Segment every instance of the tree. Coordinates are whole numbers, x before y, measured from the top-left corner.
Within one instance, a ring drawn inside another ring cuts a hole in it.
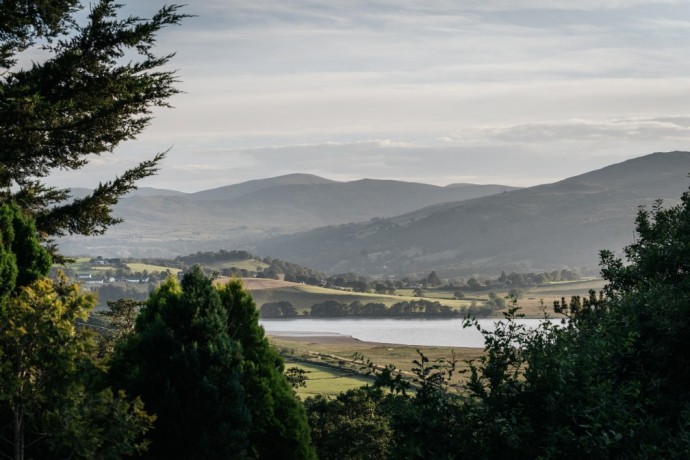
[[[3,291],[0,301],[0,438],[7,441],[0,446],[0,455],[21,460],[27,455],[34,458],[117,458],[141,451],[147,444],[141,437],[150,427],[152,419],[144,410],[140,399],[129,402],[123,393],[115,392],[104,384],[104,370],[94,358],[95,346],[89,331],[77,327],[77,321],[84,321],[95,304],[94,297],[80,293],[78,286],[67,284],[63,276],[56,284],[45,276],[52,265],[48,251],[40,246],[33,223],[15,205],[0,205],[0,274]]]
[[[285,374],[286,378],[293,389],[304,388],[307,384],[308,378],[307,374],[312,372],[295,366],[286,369]]]
[[[602,274],[608,284],[600,295],[592,292],[588,298],[573,297],[568,303],[563,299],[555,305],[556,311],[568,315],[562,328],[547,322],[530,332],[514,321],[516,310],[511,308],[506,314],[508,321],[493,333],[486,333],[486,355],[472,366],[465,417],[469,444],[464,447],[477,458],[583,458],[681,458],[690,450],[690,391],[687,384],[690,379],[690,353],[688,347],[690,280],[688,273],[690,254],[690,193],[686,192],[677,206],[665,210],[658,202],[651,210],[641,209],[636,220],[636,241],[624,249],[627,264],[608,251],[601,251]]]
[[[261,305],[260,312],[260,316],[264,318],[295,317],[298,316],[298,312],[291,302],[287,301],[279,301],[277,302],[268,302]]]
[[[441,279],[438,276],[435,271],[432,271],[428,276],[426,280],[426,284],[431,287],[436,287],[441,285],[442,283]]]
[[[505,307],[506,306],[506,302],[504,298],[499,297],[498,295],[493,292],[489,292],[488,297],[487,306],[488,306],[494,309],[501,309]]]
[[[52,1],[24,0],[0,2],[0,204],[14,200],[26,212],[34,216],[42,238],[74,234],[99,234],[119,220],[111,215],[111,208],[119,198],[136,187],[136,181],[155,172],[163,154],[143,162],[111,181],[102,183],[89,195],[80,199],[69,200],[70,191],[47,186],[41,181],[55,169],[76,170],[86,165],[93,156],[111,152],[123,141],[135,138],[151,121],[151,107],[167,105],[168,98],[177,92],[175,72],[160,70],[173,55],[157,56],[153,53],[156,35],[163,27],[179,23],[184,16],[176,5],[166,6],[148,20],[135,17],[119,18],[116,0],[100,0],[93,5],[86,21],[81,25],[80,0],[58,0]],[[20,53],[40,46],[47,58],[28,66],[18,65]]]
[[[88,459],[98,457],[117,458],[143,451],[147,444],[141,437],[151,426],[153,418],[144,411],[142,402],[137,398],[129,402],[123,393],[115,393],[103,383],[103,370],[90,358],[95,346],[87,331],[76,329],[76,320],[83,321],[95,304],[93,297],[80,294],[78,287],[61,281],[57,285],[47,278],[42,278],[22,288],[18,295],[7,303],[7,310],[2,319],[15,327],[5,327],[0,332],[1,359],[0,390],[3,438],[10,439],[13,447],[13,459],[23,459],[26,453],[33,457],[65,457]]]
[[[46,250],[41,247],[36,237],[36,229],[33,221],[27,219],[18,207],[13,204],[0,205],[0,312],[4,307],[6,302],[12,294],[15,294],[20,287],[28,285],[48,273],[52,264],[50,256]]]
[[[256,306],[250,294],[244,289],[240,280],[234,279],[219,290],[220,300],[227,313],[227,332],[230,338],[239,342],[244,354],[244,362],[241,380],[246,395],[251,424],[248,434],[251,455],[264,459],[315,459],[315,453],[311,443],[309,429],[304,409],[295,398],[292,388],[284,374],[284,363],[278,352],[268,343],[262,327],[258,323],[258,314]]]
[[[144,302],[122,298],[116,301],[107,301],[108,310],[96,316],[104,320],[105,327],[100,331],[96,337],[98,348],[98,356],[104,358],[110,355],[118,343],[122,342],[133,333],[137,317]]]
[[[217,291],[198,268],[186,274],[180,285],[174,278],[170,278],[151,294],[136,323],[135,333],[115,349],[110,372],[112,381],[132,394],[140,395],[149,409],[157,415],[151,438],[152,443],[147,458],[247,458],[247,432],[250,422],[245,395],[241,382],[242,352],[240,345],[227,335],[227,313],[221,304]]]
[[[482,284],[476,279],[475,278],[471,278],[467,281],[467,285],[468,289],[473,290],[479,290],[483,288]]]
[[[269,345],[258,322],[256,306],[239,282],[232,282],[218,290],[197,266],[185,275],[180,284],[172,277],[152,293],[137,321],[135,333],[117,348],[112,361],[111,378],[131,393],[140,395],[150,409],[157,414],[149,458],[313,458],[306,417],[283,373],[283,360]]]
[[[305,402],[313,432],[314,443],[317,447],[319,459],[381,459],[390,458],[394,436],[389,415],[384,412],[381,392],[361,388],[347,391],[338,395],[334,401],[321,395],[314,398],[309,398]]]

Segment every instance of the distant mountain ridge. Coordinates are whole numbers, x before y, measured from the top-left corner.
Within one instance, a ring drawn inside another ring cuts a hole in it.
[[[510,267],[520,270],[552,269],[561,266],[579,267],[596,265],[600,249],[618,250],[633,240],[634,219],[639,205],[651,205],[658,197],[672,204],[689,187],[690,152],[669,152],[647,155],[554,183],[459,202],[438,204],[394,217],[375,221],[320,228],[304,233],[279,237],[257,244],[255,250],[263,255],[270,255],[328,272],[354,271],[371,274],[424,272],[432,269],[447,273],[470,272],[475,268],[502,270]]]
[[[62,252],[74,254],[87,252],[92,255],[113,256],[168,257],[199,251],[246,248],[263,239],[329,225],[389,217],[434,204],[468,199],[514,190],[515,187],[496,185],[467,185],[459,187],[446,187],[398,181],[369,179],[347,182],[339,182],[307,174],[293,174],[258,180],[188,194],[176,191],[141,188],[122,199],[115,208],[115,215],[124,219],[124,223],[111,228],[106,235],[93,238],[74,237],[61,239],[60,244]]]
[[[335,181],[308,174],[300,174],[298,173],[264,179],[253,180],[245,182],[202,191],[191,194],[191,197],[198,201],[213,200],[230,200],[242,197],[254,192],[267,189],[278,186],[295,185],[309,185],[335,183]]]

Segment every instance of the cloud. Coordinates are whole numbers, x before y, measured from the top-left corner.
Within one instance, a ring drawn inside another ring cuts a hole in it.
[[[138,140],[121,146],[109,164],[94,163],[93,168],[61,180],[68,185],[104,178],[173,145],[159,176],[147,180],[145,184],[193,190],[293,172],[309,172],[337,179],[394,178],[442,184],[463,181],[527,184],[545,182],[653,151],[687,149],[690,96],[689,3],[680,1],[626,0],[484,0],[419,2],[410,0],[349,1],[285,0],[205,0],[190,4],[185,10],[198,16],[160,35],[161,51],[178,51],[171,65],[179,69],[183,93],[173,97],[174,110],[154,110],[155,120]]]
[[[576,143],[605,142],[611,144],[626,144],[682,141],[686,142],[690,141],[690,116],[676,116],[675,117],[614,119],[598,122],[580,119],[553,121],[504,127],[490,127],[465,131],[452,137],[448,136],[442,139],[446,142],[461,145],[489,144],[526,145],[536,149],[540,146],[550,146],[556,143]]]

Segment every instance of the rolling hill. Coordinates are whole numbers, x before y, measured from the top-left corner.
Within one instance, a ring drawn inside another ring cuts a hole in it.
[[[659,197],[671,204],[689,187],[690,151],[651,154],[557,182],[459,202],[438,204],[394,217],[367,222],[326,227],[303,233],[279,237],[259,243],[254,249],[261,254],[284,259],[327,272],[353,271],[366,274],[417,273],[434,269],[444,274],[471,273],[481,270],[539,270],[567,266],[573,267],[596,266],[600,249],[619,250],[634,239],[634,219],[639,205],[651,205]]]
[[[397,181],[367,179],[349,182],[339,182],[305,174],[293,174],[267,179],[259,180],[188,194],[166,190],[142,189],[122,199],[115,208],[115,215],[124,219],[124,223],[109,229],[106,235],[95,237],[70,237],[59,240],[61,250],[67,254],[86,254],[107,256],[168,257],[200,251],[248,248],[260,240],[323,226],[390,217],[434,204],[464,200],[514,190],[514,186],[458,184],[447,187]]]

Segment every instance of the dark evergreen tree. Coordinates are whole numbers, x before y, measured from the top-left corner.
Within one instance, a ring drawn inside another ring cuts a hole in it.
[[[442,283],[441,279],[438,276],[435,271],[432,271],[428,276],[426,280],[426,284],[431,287],[436,287],[441,285]]]
[[[396,436],[392,427],[390,414],[386,412],[382,391],[360,388],[341,393],[333,400],[321,395],[307,399],[305,403],[309,416],[309,422],[312,427],[314,443],[317,448],[318,455],[321,460],[338,459],[365,460],[394,458]],[[405,458],[403,454],[397,458]]]
[[[251,426],[248,434],[251,447],[250,451],[252,456],[263,459],[307,459],[316,458],[311,443],[306,414],[301,404],[296,400],[291,386],[284,375],[284,362],[276,350],[270,346],[262,328],[258,323],[259,316],[254,302],[239,280],[233,280],[220,289],[221,301],[227,312],[227,330],[230,337],[240,343],[244,354],[244,363],[241,381],[246,393],[247,403],[251,417]]]
[[[0,299],[6,300],[8,296],[14,292],[17,287],[26,286],[40,277],[47,275],[52,265],[52,259],[48,253],[38,242],[36,229],[33,221],[25,216],[16,205],[10,203],[0,207]]]
[[[153,52],[156,35],[164,26],[178,23],[184,16],[178,13],[179,6],[166,6],[148,20],[135,17],[118,18],[119,4],[114,0],[100,0],[94,3],[86,20],[81,22],[81,3],[77,0],[22,0],[0,2],[0,202],[16,201],[23,210],[35,216],[40,235],[45,238],[67,234],[98,234],[119,220],[109,213],[119,198],[134,188],[137,180],[155,173],[161,154],[123,173],[114,180],[100,184],[90,196],[69,201],[69,190],[60,190],[44,185],[42,180],[55,169],[75,170],[87,165],[90,156],[113,151],[122,141],[134,138],[148,125],[152,106],[165,106],[169,97],[176,93],[174,72],[161,70],[172,55],[156,56]],[[39,45],[46,57],[27,66],[18,65],[18,54]]]
[[[158,459],[181,458],[192,459],[249,458],[248,432],[251,420],[242,383],[243,356],[239,342],[230,338],[227,332],[228,313],[221,303],[218,291],[197,267],[187,273],[180,284],[172,277],[153,292],[137,321],[135,333],[117,348],[112,361],[111,374],[113,381],[126,388],[129,394],[142,396],[148,410],[158,415],[150,438],[152,442],[146,458]]]
[[[140,395],[157,418],[151,438],[152,442],[147,458],[263,458],[308,459],[314,457],[304,410],[296,399],[284,375],[282,358],[269,345],[258,322],[255,303],[237,280],[220,289],[215,288],[199,268],[195,267],[183,277],[181,284],[171,278],[153,293],[138,318],[134,334],[116,349],[111,368],[112,380],[127,389],[129,394]]]

